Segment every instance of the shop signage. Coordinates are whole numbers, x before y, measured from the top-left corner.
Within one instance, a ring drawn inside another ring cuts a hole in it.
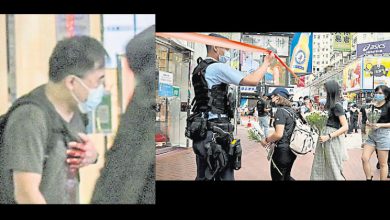
[[[390,40],[387,40],[385,41],[372,42],[370,43],[358,44],[357,47],[356,53],[359,58],[359,56],[368,55],[380,55],[386,53],[390,53]]]

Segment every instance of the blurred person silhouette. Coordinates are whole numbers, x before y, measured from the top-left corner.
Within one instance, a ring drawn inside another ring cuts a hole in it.
[[[132,204],[155,204],[155,152],[154,131],[156,114],[155,91],[155,79],[157,71],[156,67],[155,46],[155,26],[153,25],[134,37],[126,46],[126,56],[132,80],[130,99],[125,112],[120,121],[118,132],[112,147],[106,154],[106,163],[97,182],[91,202],[102,204],[117,204],[121,203]]]

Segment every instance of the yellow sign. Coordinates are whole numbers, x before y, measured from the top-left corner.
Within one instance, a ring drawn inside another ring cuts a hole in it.
[[[291,61],[290,66],[296,74],[297,73],[308,73],[312,71],[312,46],[313,34],[311,33],[296,33],[294,36],[292,41],[290,57]]]
[[[390,57],[366,57],[364,58],[363,67],[363,81],[362,85],[363,89],[372,89],[380,85],[385,85],[390,86]]]

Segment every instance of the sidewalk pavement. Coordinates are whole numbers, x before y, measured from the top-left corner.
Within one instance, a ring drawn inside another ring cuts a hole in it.
[[[270,162],[266,159],[267,155],[266,150],[258,143],[248,139],[248,129],[246,126],[249,118],[243,117],[241,125],[238,125],[236,138],[241,139],[241,144],[243,148],[242,167],[240,170],[235,172],[235,180],[271,180],[270,171]],[[156,180],[194,180],[196,176],[196,170],[195,155],[191,147],[189,148],[182,148],[163,154],[156,156]],[[363,170],[361,160],[361,134],[354,133],[342,138],[348,149],[349,160],[344,163],[344,174],[347,180],[365,180],[365,176]],[[292,168],[292,176],[297,180],[310,180],[310,175],[312,163],[314,157],[313,152],[303,156],[298,156]],[[379,180],[379,170],[375,169],[377,161],[375,153],[370,161],[375,180]],[[251,117],[251,123],[258,123],[252,119]],[[270,128],[270,133],[274,130]]]

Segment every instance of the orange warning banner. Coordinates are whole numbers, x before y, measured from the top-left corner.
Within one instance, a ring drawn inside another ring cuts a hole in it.
[[[185,40],[191,42],[201,43],[203,44],[217,46],[227,48],[240,50],[250,52],[259,52],[269,54],[273,51],[253,45],[240,42],[222,38],[215,37],[197,33],[180,33],[156,32],[156,36],[167,38],[175,38]],[[285,64],[280,58],[277,54],[274,54],[276,59],[297,79],[299,84],[301,80],[294,72],[294,71]]]

